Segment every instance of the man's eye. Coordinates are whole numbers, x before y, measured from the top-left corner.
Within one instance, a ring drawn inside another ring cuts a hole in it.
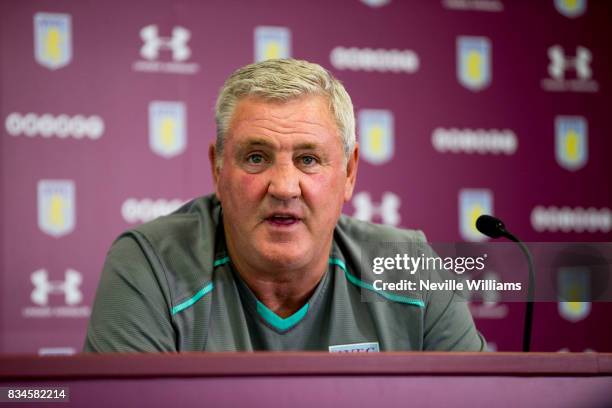
[[[311,156],[302,156],[300,159],[301,163],[307,166],[311,166],[315,164],[316,164],[317,160],[315,157]]]
[[[250,164],[260,164],[264,162],[264,158],[263,155],[259,154],[252,154],[247,157],[247,162]]]

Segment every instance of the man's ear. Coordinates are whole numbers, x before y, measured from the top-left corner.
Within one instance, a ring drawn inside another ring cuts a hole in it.
[[[218,186],[219,174],[219,168],[217,164],[217,154],[215,142],[212,142],[209,146],[208,154],[211,168],[211,173],[213,177],[213,181],[217,198],[219,198],[219,190]]]
[[[357,142],[354,149],[352,153],[349,157],[347,161],[347,178],[345,184],[345,190],[344,199],[346,203],[351,199],[355,185],[358,166],[359,156],[359,145]]]

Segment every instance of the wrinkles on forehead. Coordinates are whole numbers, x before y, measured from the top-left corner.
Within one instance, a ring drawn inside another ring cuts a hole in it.
[[[248,150],[259,147],[273,149],[277,148],[276,143],[266,139],[257,137],[254,137],[237,143],[237,150]],[[292,150],[315,150],[318,146],[318,144],[313,142],[299,142],[292,146]]]
[[[232,133],[242,127],[252,126],[281,133],[289,133],[297,131],[305,131],[309,133],[317,133],[321,131],[338,133],[338,128],[333,115],[327,104],[325,96],[311,95],[286,101],[275,101],[253,96],[240,99],[235,109],[230,125]],[[255,105],[259,107],[256,112],[246,107]]]

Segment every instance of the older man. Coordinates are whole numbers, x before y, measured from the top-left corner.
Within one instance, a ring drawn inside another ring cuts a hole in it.
[[[216,188],[215,194],[191,201],[176,212],[126,232],[114,243],[106,259],[85,343],[85,351],[187,351],[288,350],[363,351],[412,350],[482,350],[485,342],[476,330],[465,303],[453,301],[452,293],[419,293],[413,297],[393,295],[375,289],[361,262],[365,241],[425,242],[423,233],[365,223],[340,214],[344,202],[350,199],[355,185],[358,160],[353,109],[350,98],[341,84],[319,65],[297,60],[273,60],[242,67],[225,82],[216,105],[217,141],[208,151]]]

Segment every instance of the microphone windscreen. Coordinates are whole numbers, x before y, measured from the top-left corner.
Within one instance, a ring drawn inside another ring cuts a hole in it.
[[[505,235],[505,226],[502,221],[490,215],[480,215],[476,221],[476,227],[480,232],[489,237],[494,238],[498,238]]]

